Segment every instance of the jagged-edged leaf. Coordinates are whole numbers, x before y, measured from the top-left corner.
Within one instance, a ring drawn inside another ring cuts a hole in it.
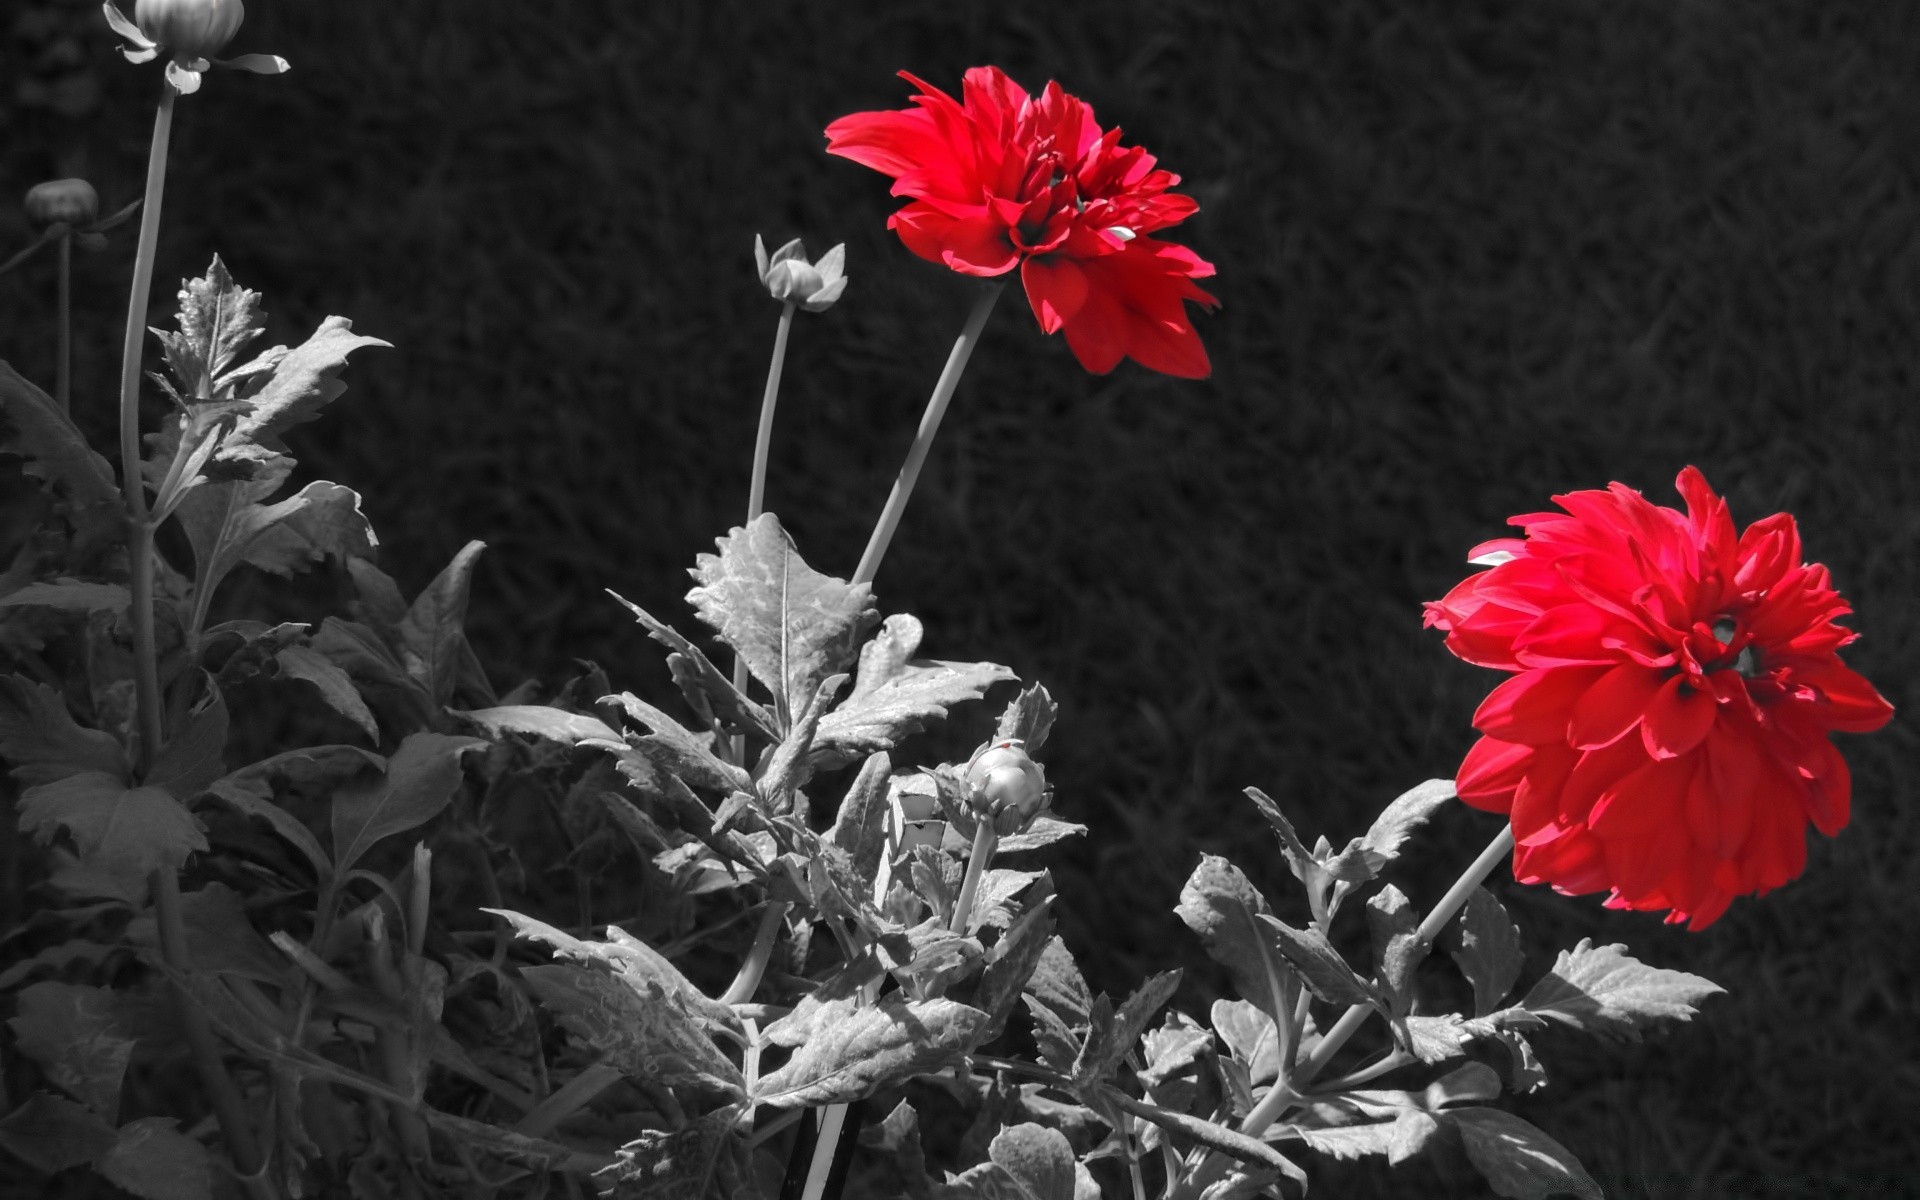
[[[471,655],[464,631],[473,571],[485,546],[484,541],[469,541],[416,599],[397,629],[409,655],[407,671],[439,705],[448,703]]]
[[[1604,1193],[1569,1150],[1538,1128],[1502,1110],[1487,1108],[1450,1109],[1446,1117],[1459,1132],[1469,1158],[1498,1195],[1526,1200],[1547,1200],[1551,1197],[1571,1194],[1586,1200],[1604,1200]]]
[[[164,788],[174,796],[190,800],[202,793],[225,772],[224,759],[230,722],[223,694],[208,675],[202,674],[205,690],[202,700],[186,713],[148,772],[145,780],[147,784]]]
[[[73,720],[62,697],[50,687],[18,675],[0,676],[0,756],[10,765],[13,776],[25,785],[43,784],[85,771],[123,777],[129,771],[124,749],[113,736],[102,731],[82,728]]]
[[[643,984],[639,989],[605,969],[556,964],[521,968],[521,976],[531,991],[554,1013],[559,1023],[626,1075],[667,1086],[696,1086],[739,1096],[745,1084],[738,1070],[678,1000],[656,985]]]
[[[273,657],[282,677],[303,681],[312,685],[327,705],[352,722],[374,743],[379,742],[379,730],[374,715],[344,669],[308,645],[290,645],[277,651]]]
[[[1041,848],[1069,837],[1086,835],[1087,826],[1041,814],[1025,831],[1001,838],[998,847],[1000,853],[1009,854]]]
[[[69,517],[81,541],[92,544],[117,539],[124,529],[123,504],[112,468],[103,457],[91,449],[84,434],[51,397],[16,372],[8,363],[0,360],[0,452],[21,455],[25,473],[44,480],[54,496],[67,505]]]
[[[1033,906],[995,944],[989,952],[973,1001],[974,1005],[987,1013],[990,1020],[982,1043],[991,1041],[998,1036],[1052,940],[1053,921],[1050,900]]]
[[[897,1194],[910,1200],[924,1200],[929,1191],[924,1153],[920,1140],[917,1114],[909,1101],[903,1099],[880,1121],[860,1130],[859,1144],[869,1157],[883,1159],[891,1169],[893,1191],[881,1194]]]
[[[1270,915],[1266,901],[1242,872],[1224,858],[1204,854],[1183,888],[1176,913],[1200,939],[1208,955],[1228,968],[1236,991],[1268,1013],[1275,1020],[1291,1020],[1291,999],[1285,981],[1288,969],[1285,953],[1262,919]]]
[[[923,730],[929,722],[944,717],[952,704],[980,698],[994,683],[1017,678],[1010,669],[993,663],[958,663],[930,660],[915,660],[901,666],[896,673],[861,696],[850,698],[823,718],[814,741],[814,754],[830,762],[845,761],[865,752],[893,749],[901,739]]]
[[[1142,1085],[1149,1089],[1156,1088],[1181,1073],[1211,1049],[1213,1038],[1209,1031],[1178,1011],[1169,1011],[1161,1026],[1144,1034],[1141,1043],[1147,1068],[1139,1074]]]
[[[214,399],[214,381],[228,371],[240,350],[263,330],[265,318],[258,293],[236,285],[221,259],[216,254],[205,276],[183,282],[178,295],[177,332],[155,330],[167,363],[186,399]]]
[[[1093,1022],[1093,1030],[1083,1048],[1073,1074],[1077,1085],[1084,1087],[1106,1077],[1123,1057],[1137,1045],[1152,1017],[1170,1000],[1180,981],[1183,971],[1176,969],[1150,976],[1113,1014],[1109,1023]]]
[[[1274,1018],[1253,1003],[1239,999],[1222,999],[1214,1002],[1209,1013],[1212,1026],[1235,1060],[1247,1068],[1250,1084],[1256,1085],[1276,1079],[1280,1070],[1278,1031]]]
[[[666,773],[682,780],[689,786],[730,793],[738,791],[749,792],[755,787],[752,778],[741,768],[720,758],[713,750],[711,736],[693,733],[664,712],[628,693],[606,698],[620,705],[629,717],[649,730],[649,735],[632,740],[632,746]]]
[[[253,407],[235,426],[218,455],[223,458],[244,457],[244,447],[255,444],[275,452],[284,449],[281,436],[292,426],[315,418],[318,410],[344,392],[346,385],[337,378],[350,352],[364,346],[390,346],[382,340],[352,333],[352,322],[344,317],[328,316],[304,343],[282,354],[277,348],[261,358],[271,361],[272,375],[252,397]]]
[[[1046,688],[1038,682],[1022,690],[1004,711],[997,725],[993,741],[1019,740],[1024,742],[1029,753],[1037,752],[1046,740],[1057,715],[1057,707]]]
[[[699,585],[686,596],[701,618],[738,652],[752,672],[776,697],[783,715],[800,712],[826,678],[851,666],[862,637],[876,620],[869,584],[852,585],[813,570],[804,562],[774,515],[768,513],[718,539],[719,555],[701,554],[692,573]]]
[[[1497,899],[1484,888],[1476,888],[1468,900],[1461,918],[1461,948],[1452,952],[1453,959],[1474,990],[1476,1016],[1483,1016],[1493,1011],[1512,988],[1523,965],[1519,931]]]
[[[144,895],[145,877],[155,868],[179,869],[189,854],[208,849],[199,822],[165,789],[148,786],[130,788],[117,777],[100,772],[85,772],[25,790],[20,801],[20,826],[43,842],[50,840],[58,829],[67,829],[85,866],[122,882],[137,895]]]
[[[1059,1073],[1070,1073],[1079,1056],[1084,1040],[1075,1033],[1055,1010],[1044,1004],[1030,993],[1024,993],[1021,998],[1032,1019],[1032,1034],[1043,1063]]]
[[[1466,1047],[1479,1033],[1455,1012],[1437,1015],[1398,1016],[1394,1020],[1394,1031],[1397,1041],[1420,1062],[1431,1064],[1446,1061],[1460,1056]]]
[[[33,582],[0,598],[0,609],[18,607],[41,607],[73,612],[117,612],[125,610],[130,603],[130,594],[124,586],[62,578],[49,582]]]
[[[421,732],[408,735],[388,761],[381,778],[345,786],[335,793],[332,806],[333,861],[339,873],[349,871],[376,842],[429,820],[449,804],[462,779],[460,755],[487,743],[480,739]]]
[[[1006,928],[1014,918],[1014,899],[1045,872],[993,869],[982,873],[972,910],[967,923],[967,933],[974,934],[983,928]]]
[[[573,745],[590,738],[618,741],[619,735],[598,718],[588,714],[572,712],[544,705],[505,705],[485,709],[461,711],[459,715],[475,724],[491,736],[498,737],[506,733],[520,733]]]
[[[542,1170],[612,1170],[617,1163],[612,1156],[581,1150],[540,1137],[533,1136],[482,1121],[457,1116],[427,1105],[421,1107],[421,1114],[432,1128],[478,1151]]]
[[[974,1044],[988,1021],[987,1013],[947,999],[909,1001],[897,992],[875,1004],[863,1005],[853,1000],[842,1002],[816,1024],[816,1036],[797,1049],[785,1065],[761,1078],[752,1096],[755,1102],[778,1108],[844,1103],[863,1097],[884,1086],[933,1071],[952,1062]]]
[[[1390,1150],[1395,1120],[1322,1128],[1289,1127],[1284,1133],[1298,1137],[1312,1150],[1339,1160],[1352,1160],[1371,1155],[1385,1156]]]
[[[331,556],[342,561],[372,555],[376,540],[360,506],[360,496],[350,488],[323,481],[312,482],[295,495],[271,504],[263,502],[284,482],[283,471],[254,480],[203,484],[183,495],[175,511],[194,551],[197,588],[211,593],[236,566],[246,563],[285,577],[303,571]]]
[[[212,1169],[206,1147],[177,1131],[175,1119],[164,1117],[147,1117],[128,1123],[118,1131],[114,1144],[95,1165],[101,1174],[119,1187],[145,1200],[212,1200]]]
[[[631,611],[653,639],[669,648],[668,662],[676,683],[697,711],[703,702],[718,718],[737,728],[749,731],[769,742],[779,742],[780,735],[771,716],[758,704],[748,699],[734,688],[729,678],[717,669],[703,652],[672,628],[616,593],[609,591],[609,595]]]
[[[1092,995],[1070,952],[1061,938],[1053,937],[1047,941],[1038,962],[1030,974],[1025,991],[1071,1025],[1084,1027],[1088,1022],[1092,1004]]]
[[[827,836],[828,841],[846,852],[853,870],[870,886],[876,877],[886,840],[885,828],[888,811],[888,783],[892,763],[886,752],[876,752],[868,757],[836,811],[834,824]]]
[[[636,1200],[666,1200],[670,1197],[702,1198],[715,1194],[716,1177],[742,1173],[737,1159],[745,1154],[745,1145],[733,1127],[738,1118],[738,1111],[730,1105],[673,1130],[647,1130],[618,1150],[618,1161],[603,1174],[619,1183],[616,1194]],[[737,1196],[734,1188],[723,1184],[718,1195]]]
[[[1570,951],[1562,950],[1552,970],[1531,989],[1520,1005],[1525,1011],[1586,1032],[1619,1039],[1638,1040],[1640,1028],[1659,1020],[1690,1020],[1704,999],[1725,990],[1705,978],[1683,972],[1649,966],[1628,956],[1624,945],[1595,946],[1585,937]]]
[[[768,812],[784,814],[792,811],[794,794],[811,779],[816,760],[809,756],[826,711],[847,681],[847,675],[837,674],[822,680],[812,696],[792,712],[788,733],[775,748],[755,784],[755,792]]]
[[[1404,841],[1442,805],[1457,794],[1452,780],[1435,779],[1423,782],[1395,799],[1373,823],[1366,835],[1350,845],[1341,857],[1357,852],[1363,857],[1369,874],[1376,875],[1397,856]]]
[[[547,943],[563,956],[585,963],[594,961],[608,966],[639,994],[650,995],[658,992],[672,997],[675,1003],[704,1022],[734,1024],[734,1017],[729,1006],[708,998],[667,959],[651,947],[615,926],[608,926],[608,941],[598,942],[582,940],[535,919],[510,910],[481,909],[509,920],[518,936]]]
[[[12,1112],[0,1119],[0,1147],[49,1176],[67,1168],[94,1162],[113,1146],[117,1135],[112,1125],[82,1105],[41,1090]]]
[[[44,981],[30,985],[19,992],[17,1015],[9,1020],[17,1048],[41,1067],[46,1077],[110,1124],[117,1119],[122,1083],[136,1040],[122,997],[111,989]]]
[[[200,889],[181,895],[180,912],[185,931],[189,965],[195,970],[213,974],[230,974],[278,986],[286,976],[286,959],[253,927],[238,892],[217,880]],[[145,914],[128,925],[127,938],[136,944],[156,949],[158,938],[154,917]]]
[[[1018,1188],[1023,1200],[1075,1200],[1075,1154],[1064,1133],[1033,1123],[1022,1123],[1002,1130],[989,1145],[990,1160],[1006,1171]]]
[[[1389,1000],[1391,1017],[1399,1018],[1411,1010],[1414,973],[1431,946],[1415,937],[1421,918],[1401,890],[1390,883],[1368,900],[1366,914],[1372,942],[1377,980]]]
[[[1281,843],[1282,852],[1294,876],[1310,888],[1319,887],[1325,871],[1299,837],[1293,826],[1275,801],[1258,787],[1248,787],[1243,791],[1273,830]]]

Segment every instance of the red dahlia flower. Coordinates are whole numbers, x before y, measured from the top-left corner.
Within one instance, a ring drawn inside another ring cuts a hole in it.
[[[1051,82],[1036,99],[994,66],[965,72],[962,103],[905,71],[901,76],[921,89],[913,109],[851,114],[828,125],[829,151],[895,177],[892,193],[913,199],[888,220],[911,251],[965,274],[992,278],[1020,268],[1023,285],[1044,333],[1065,332],[1069,345],[1087,370],[1104,375],[1126,357],[1166,374],[1198,379],[1211,373],[1208,358],[1183,305],[1188,299],[1212,308],[1218,301],[1191,281],[1214,274],[1214,267],[1184,247],[1146,236],[1180,222],[1199,209],[1196,201],[1167,191],[1180,180],[1141,148],[1119,146],[1120,130],[1102,131],[1090,107]]]
[[[1485,736],[1468,752],[1457,781],[1463,801],[1511,817],[1515,878],[1576,894],[1609,889],[1608,907],[1670,911],[1667,921],[1701,929],[1720,917],[1735,896],[1778,888],[1804,870],[1806,821],[1831,837],[1849,820],[1850,774],[1829,733],[1873,731],[1889,721],[1893,709],[1863,677],[1843,665],[1836,652],[1858,636],[1834,622],[1851,611],[1820,564],[1805,564],[1794,518],[1777,513],[1736,534],[1728,506],[1691,466],[1676,481],[1688,511],[1655,506],[1624,484],[1554,498],[1566,512],[1515,516],[1525,535],[1477,546],[1471,561],[1495,564],[1427,606],[1426,623],[1448,631],[1448,648],[1469,662],[1514,672],[1478,709],[1473,723]]]

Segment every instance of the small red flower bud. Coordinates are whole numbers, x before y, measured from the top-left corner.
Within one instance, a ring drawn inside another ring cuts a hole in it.
[[[1047,806],[1049,797],[1042,768],[1027,753],[1023,742],[1017,739],[993,743],[976,754],[969,764],[965,777],[970,793],[970,805],[976,815],[991,822],[998,835],[1007,836],[1026,828]]]
[[[237,32],[244,18],[243,0],[136,0],[134,21],[147,36],[179,58],[210,58],[224,48]]]
[[[71,178],[44,182],[33,187],[26,195],[23,205],[26,215],[37,228],[44,229],[56,223],[62,223],[76,227],[93,223],[98,218],[99,202],[96,190],[86,180]]]

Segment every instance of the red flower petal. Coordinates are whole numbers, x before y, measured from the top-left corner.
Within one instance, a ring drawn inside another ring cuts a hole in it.
[[[1533,756],[1533,747],[1506,742],[1490,737],[1482,737],[1470,749],[1457,773],[1456,786],[1460,798],[1468,804],[1489,811],[1504,813],[1509,810],[1514,789],[1519,785]]]
[[[1686,754],[1697,746],[1712,729],[1720,706],[1712,693],[1694,690],[1683,675],[1675,675],[1667,680],[1649,703],[1641,724],[1643,739],[1647,752],[1656,759],[1667,759]]]
[[[1022,279],[1030,302],[1045,334],[1055,333],[1085,305],[1089,290],[1086,274],[1074,261],[1062,258],[1029,258],[1022,266]]]
[[[1580,749],[1589,749],[1610,744],[1638,726],[1648,706],[1661,687],[1661,672],[1630,662],[1611,667],[1585,694],[1573,709],[1568,732],[1571,744]]]
[[[1577,701],[1599,678],[1608,673],[1605,668],[1538,669],[1514,676],[1495,689],[1476,711],[1472,724],[1483,733],[1507,741],[1537,745],[1567,743],[1569,717]]]

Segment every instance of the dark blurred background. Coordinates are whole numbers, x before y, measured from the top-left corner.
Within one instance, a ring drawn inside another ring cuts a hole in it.
[[[906,104],[902,67],[954,91],[966,66],[997,63],[1033,90],[1054,77],[1181,175],[1203,210],[1173,235],[1217,264],[1221,312],[1197,318],[1216,374],[1191,384],[1126,366],[1091,378],[1012,294],[991,322],[876,587],[883,609],[920,615],[930,657],[995,660],[1050,687],[1063,712],[1045,756],[1063,814],[1092,828],[1055,858],[1066,936],[1096,986],[1120,992],[1164,965],[1192,967],[1178,1006],[1200,1014],[1222,984],[1171,911],[1200,851],[1226,852],[1278,897],[1291,882],[1240,788],[1264,787],[1305,831],[1345,842],[1400,790],[1456,767],[1493,674],[1453,661],[1418,609],[1463,576],[1466,549],[1557,492],[1623,480],[1666,504],[1679,467],[1698,463],[1746,522],[1786,508],[1859,611],[1852,660],[1902,711],[1888,731],[1843,745],[1856,772],[1855,821],[1837,841],[1816,840],[1805,878],[1694,935],[1495,878],[1529,938],[1530,977],[1583,936],[1725,985],[1696,1022],[1620,1050],[1544,1035],[1549,1089],[1517,1103],[1621,1197],[1920,1195],[1916,817],[1909,786],[1914,690],[1920,293],[1920,7],[1877,0],[1688,0],[1047,5],[439,0],[358,4],[255,0],[232,52],[279,52],[294,64],[283,79],[219,72],[179,105],[150,324],[169,325],[174,286],[218,253],[273,313],[267,339],[292,343],[333,312],[395,345],[354,355],[346,397],[294,439],[305,472],[360,489],[390,572],[416,591],[471,537],[486,540],[470,624],[496,686],[563,679],[586,657],[643,695],[670,694],[662,660],[603,587],[694,633],[685,567],[743,514],[753,429],[777,311],[752,273],[752,238],[847,244],[850,291],[830,314],[797,317],[767,496],[813,566],[850,574],[972,293],[969,283],[913,257],[885,230],[887,179],[823,153],[822,127],[844,113]],[[139,194],[158,72],[120,62],[96,4],[14,0],[0,20],[0,192],[80,173],[113,209]],[[107,449],[132,226],[103,254],[77,256],[76,413]],[[50,258],[0,281],[0,351],[33,378],[51,378]],[[1498,825],[1457,807],[1425,833],[1398,881],[1425,907]],[[1321,1170],[1326,1195],[1474,1194],[1445,1167]],[[922,755],[964,754],[998,708],[984,706]],[[0,257],[31,236],[13,207],[0,214]]]

